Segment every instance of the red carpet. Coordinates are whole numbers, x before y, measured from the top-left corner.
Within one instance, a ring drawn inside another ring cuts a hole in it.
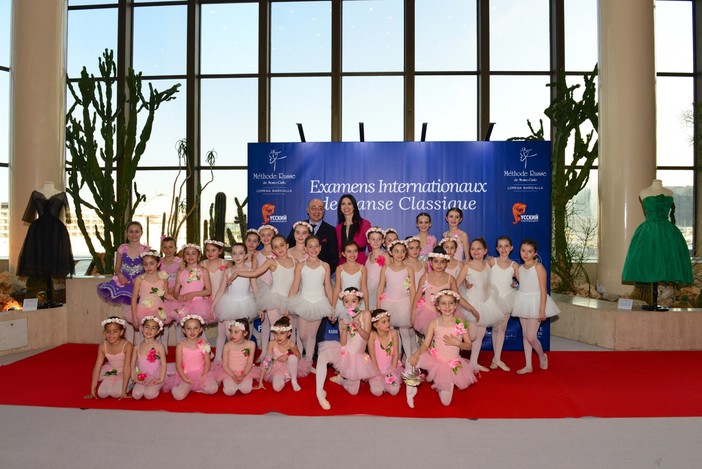
[[[101,409],[160,410],[183,412],[258,414],[277,412],[288,415],[306,416],[359,414],[400,417],[505,418],[624,417],[663,417],[702,416],[702,375],[699,371],[702,352],[549,352],[550,369],[522,376],[497,370],[482,374],[478,383],[466,390],[455,392],[452,404],[448,407],[441,406],[437,393],[425,382],[419,388],[415,410],[407,407],[403,389],[398,396],[374,397],[364,383],[358,396],[350,396],[338,385],[328,382],[325,387],[333,410],[325,412],[318,405],[314,396],[314,375],[299,380],[303,390],[295,394],[288,385],[281,393],[274,392],[268,384],[266,390],[228,397],[220,391],[214,396],[193,393],[181,402],[175,401],[170,394],[163,394],[153,401],[127,399],[121,401],[112,399],[96,400],[82,398],[89,392],[91,371],[95,358],[96,345],[67,344],[32,357],[0,368],[0,404]],[[523,354],[519,352],[504,353],[504,361],[515,370],[523,364]],[[491,352],[483,352],[481,361],[488,364],[492,356]]]

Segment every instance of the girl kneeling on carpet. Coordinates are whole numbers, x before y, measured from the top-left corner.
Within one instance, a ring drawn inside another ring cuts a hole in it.
[[[359,305],[363,295],[356,287],[348,287],[338,295],[342,301],[345,310],[339,314],[339,331],[340,341],[324,341],[319,344],[319,353],[316,370],[316,393],[319,404],[324,410],[329,410],[331,406],[327,400],[324,387],[327,371],[327,364],[331,363],[340,374],[329,380],[343,386],[349,394],[354,395],[358,393],[361,380],[366,380],[376,375],[377,373],[370,357],[365,351],[370,332],[370,313],[366,310],[361,310]]]
[[[126,321],[113,315],[100,323],[104,330],[105,341],[98,348],[97,357],[93,371],[90,394],[84,397],[89,398],[99,398],[113,397],[119,399],[127,397],[127,389],[130,377],[130,365],[133,348],[131,343],[124,338]]]
[[[137,346],[131,360],[132,378],[135,384],[132,390],[132,398],[137,399],[153,399],[158,396],[166,375],[166,351],[164,345],[156,338],[164,331],[164,322],[156,316],[146,316],[141,321],[140,329],[144,339],[142,343]]]
[[[294,341],[291,340],[292,328],[289,318],[284,316],[278,319],[271,328],[273,335],[273,341],[269,342],[265,355],[265,359],[262,361],[258,389],[264,388],[263,381],[273,382],[273,389],[277,392],[281,391],[287,381],[291,381],[292,389],[297,392],[301,389],[297,379],[310,373],[311,365],[308,360],[300,360],[301,356],[300,352]]]
[[[182,400],[192,391],[201,392],[207,394],[215,394],[218,389],[215,374],[211,368],[211,348],[209,343],[200,337],[206,320],[197,315],[187,315],[179,322],[185,337],[176,347],[175,375],[171,372],[165,383],[163,388],[166,392],[171,391],[173,396],[176,400]]]
[[[397,331],[390,325],[390,313],[382,309],[376,309],[371,314],[371,331],[368,343],[368,351],[372,361],[375,365],[377,374],[369,380],[371,391],[375,396],[379,396],[386,392],[394,396],[399,392],[401,381],[401,375],[403,368],[398,355],[399,347]]]
[[[250,339],[250,327],[248,319],[239,319],[226,322],[229,333],[230,341],[223,346],[222,359],[222,375],[223,391],[225,395],[232,396],[239,390],[242,394],[247,394],[251,392],[253,388],[253,379],[260,376],[260,372],[257,367],[252,366],[256,349],[254,343]]]
[[[477,381],[476,374],[468,361],[459,356],[460,350],[471,350],[471,342],[466,323],[455,315],[460,298],[459,294],[451,290],[441,290],[436,295],[435,305],[441,316],[429,324],[424,341],[418,350],[411,356],[409,361],[411,365],[427,370],[427,381],[433,383],[432,388],[438,392],[442,404],[447,406],[451,403],[454,386],[460,389],[464,389]],[[413,408],[413,397],[408,393],[408,405]]]

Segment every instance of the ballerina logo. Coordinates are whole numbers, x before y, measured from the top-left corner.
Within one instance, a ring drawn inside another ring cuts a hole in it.
[[[521,202],[516,202],[512,207],[512,213],[514,220],[512,223],[515,224],[522,222],[534,223],[539,221],[539,214],[526,214],[527,205]]]
[[[273,166],[273,171],[276,172],[277,162],[280,160],[287,158],[287,156],[280,156],[282,152],[283,151],[278,151],[271,149],[268,156],[269,162],[269,164]]]
[[[531,154],[532,149],[527,149],[526,147],[522,147],[519,153],[520,157],[520,162],[524,162],[524,170],[525,168],[526,170],[527,166],[528,159],[539,155],[537,154]]]

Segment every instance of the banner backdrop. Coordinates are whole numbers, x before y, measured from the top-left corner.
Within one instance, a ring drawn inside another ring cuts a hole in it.
[[[447,226],[444,218],[448,208],[457,207],[463,211],[464,219],[460,226],[473,239],[481,235],[486,239],[491,255],[497,255],[494,249],[496,237],[507,234],[514,242],[513,260],[519,262],[519,242],[526,237],[538,241],[540,259],[548,271],[550,262],[551,216],[550,193],[551,189],[550,142],[520,142],[334,142],[312,143],[251,143],[248,149],[248,220],[251,228],[270,223],[286,235],[294,222],[306,219],[306,205],[311,198],[322,199],[326,209],[325,220],[332,225],[337,225],[337,207],[340,196],[349,192],[357,199],[362,216],[373,225],[396,228],[402,238],[418,233],[415,223],[416,215],[421,212],[429,213],[433,223],[430,233],[440,239]],[[513,350],[522,348],[521,333],[517,320],[511,319],[504,349]],[[538,333],[545,347],[549,348],[549,325],[546,321]],[[484,340],[484,348],[491,348],[489,333]]]

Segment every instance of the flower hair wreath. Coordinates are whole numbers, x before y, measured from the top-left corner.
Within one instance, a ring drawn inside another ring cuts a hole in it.
[[[143,251],[139,253],[140,258],[143,258],[147,256],[155,257],[156,259],[160,259],[160,255],[157,251],[153,249],[148,249],[150,250]]]
[[[399,239],[391,242],[388,246],[388,251],[392,251],[393,247],[398,244],[402,244],[403,246],[407,247],[407,242],[406,244],[405,240],[399,240]]]
[[[242,332],[246,330],[245,326],[242,322],[238,321],[233,321],[229,323],[228,328],[231,331],[232,328],[235,328],[241,330]]]
[[[397,230],[393,228],[388,228],[384,230],[384,235],[386,235],[390,233],[393,233],[399,236],[399,234]]]
[[[212,239],[209,239],[204,242],[204,244],[205,246],[209,244],[211,244],[219,247],[220,248],[224,248],[224,244],[223,242]]]
[[[459,242],[457,241],[457,237],[444,237],[446,238],[442,238],[439,242],[439,246],[442,246],[443,248],[443,244],[450,241],[455,243]]]
[[[385,311],[371,318],[371,322],[376,322],[384,317],[390,317],[390,313],[387,311]]]
[[[416,237],[415,235],[404,240],[406,244],[407,245],[412,242],[419,242],[421,245],[421,241],[420,238]]]
[[[162,321],[158,317],[152,316],[146,316],[141,320],[140,324],[143,326],[145,322],[150,320],[155,322],[159,327],[159,332],[163,331],[164,327],[164,325]]]
[[[339,299],[342,299],[347,296],[354,296],[359,298],[363,298],[363,294],[361,291],[353,290],[343,290],[338,294]]]
[[[384,239],[386,232],[386,231],[379,227],[375,226],[369,228],[366,233],[366,237],[367,239],[369,238],[371,234],[376,233],[380,234]]]
[[[205,321],[204,320],[201,316],[197,315],[187,315],[181,319],[179,325],[184,328],[184,324],[189,320],[193,319],[199,321],[200,324],[204,326],[205,325]]]
[[[305,221],[298,221],[293,224],[293,229],[294,231],[297,226],[305,226],[311,234],[313,232],[313,228],[311,224]]]
[[[251,228],[246,231],[246,235],[248,235],[254,233],[258,235],[258,230],[254,229],[255,228]]]
[[[184,244],[181,248],[182,251],[185,251],[185,249],[189,248],[197,250],[199,252],[201,252],[201,250],[199,246],[193,243],[186,243],[188,244]]]
[[[101,327],[105,327],[107,325],[111,323],[114,323],[119,325],[123,327],[123,328],[126,327],[126,322],[124,319],[120,318],[110,318],[103,320],[101,323]]]
[[[271,329],[272,332],[291,332],[292,330],[292,325],[288,325],[290,326],[272,326]]]
[[[428,258],[437,258],[444,259],[448,261],[451,259],[451,258],[452,257],[447,254],[438,253],[432,252],[427,255]]]
[[[459,294],[453,291],[448,289],[445,289],[440,291],[436,294],[436,298],[437,300],[442,296],[446,295],[454,297],[456,301],[460,301],[460,297],[461,298]]]
[[[265,229],[269,229],[273,231],[276,236],[278,233],[278,229],[275,227],[271,225],[263,225],[259,227],[257,231],[260,237],[260,232]]]

